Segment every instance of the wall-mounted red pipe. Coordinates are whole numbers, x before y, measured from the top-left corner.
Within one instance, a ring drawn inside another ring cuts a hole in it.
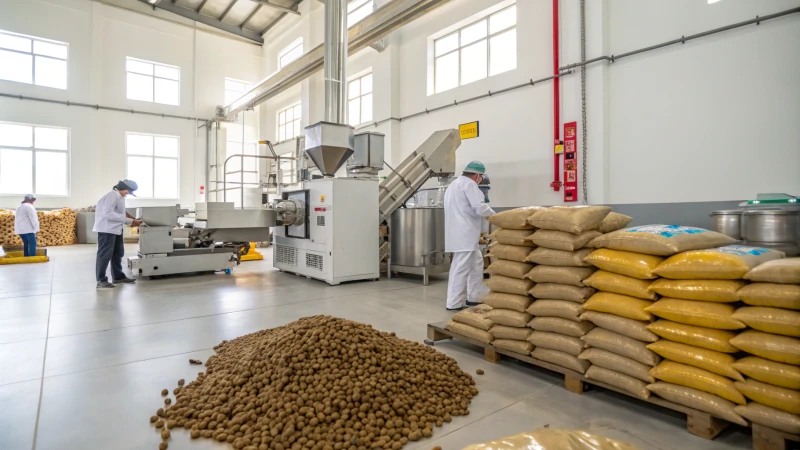
[[[553,63],[553,75],[559,75],[559,0],[552,0]],[[554,113],[553,117],[554,133],[554,141],[553,146],[558,145],[560,141],[560,100],[559,77],[553,78],[553,87]],[[559,191],[561,186],[560,175],[560,155],[554,152],[554,173],[553,182],[550,184],[554,191]]]

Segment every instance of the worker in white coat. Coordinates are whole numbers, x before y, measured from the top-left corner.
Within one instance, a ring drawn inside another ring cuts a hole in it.
[[[96,272],[97,288],[113,288],[115,283],[131,283],[135,281],[124,274],[121,263],[124,255],[124,248],[123,225],[127,224],[137,228],[142,222],[126,212],[125,207],[125,197],[129,194],[134,195],[133,191],[137,190],[138,186],[134,181],[125,179],[121,181],[99,200],[96,206],[95,221],[93,229],[98,235],[98,247],[96,261]],[[106,272],[110,263],[111,267],[113,283],[108,281]]]
[[[478,247],[482,219],[495,213],[485,201],[485,195],[478,187],[486,168],[480,161],[472,161],[465,168],[462,175],[449,185],[445,194],[444,208],[445,212],[445,251],[453,254],[449,275],[449,280],[446,306],[448,310],[457,311],[480,303],[480,299],[489,291],[483,284],[483,259]]]
[[[36,248],[37,246],[36,235],[40,230],[40,226],[36,210],[33,205],[36,200],[35,194],[26,194],[21,204],[16,208],[15,215],[15,234],[19,235],[23,242],[23,254],[25,257],[32,256],[36,256]]]

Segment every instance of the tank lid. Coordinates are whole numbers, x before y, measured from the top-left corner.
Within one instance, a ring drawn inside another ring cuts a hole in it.
[[[800,211],[796,210],[787,210],[769,209],[767,210],[749,210],[745,211],[746,215],[794,215],[800,213]]]
[[[728,210],[720,210],[714,211],[710,214],[713,216],[714,215],[740,215],[744,212],[743,211],[742,209],[732,209]]]

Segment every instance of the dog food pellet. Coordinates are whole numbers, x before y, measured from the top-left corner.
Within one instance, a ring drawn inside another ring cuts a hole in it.
[[[162,397],[163,396],[167,396],[169,392],[167,389],[163,389],[161,392]]]
[[[476,372],[479,375],[483,375],[484,373],[485,372],[481,369],[477,369]]]
[[[164,425],[164,421],[160,419],[155,422],[155,427],[158,428],[162,428]]]
[[[165,429],[161,431],[161,435],[162,439],[167,440],[170,438],[170,431]]]
[[[161,442],[159,446],[159,450],[167,450],[168,446],[168,443],[166,442]]]
[[[185,380],[184,379],[180,379],[179,381],[178,379],[178,383],[177,381],[178,386],[184,386],[185,382]]]
[[[154,423],[158,420],[158,416],[151,416],[150,419],[150,423]]]

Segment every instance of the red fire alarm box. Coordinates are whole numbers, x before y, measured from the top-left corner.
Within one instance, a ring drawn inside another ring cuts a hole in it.
[[[563,180],[564,190],[564,202],[578,202],[578,177],[577,128],[577,122],[564,123],[564,176]]]

